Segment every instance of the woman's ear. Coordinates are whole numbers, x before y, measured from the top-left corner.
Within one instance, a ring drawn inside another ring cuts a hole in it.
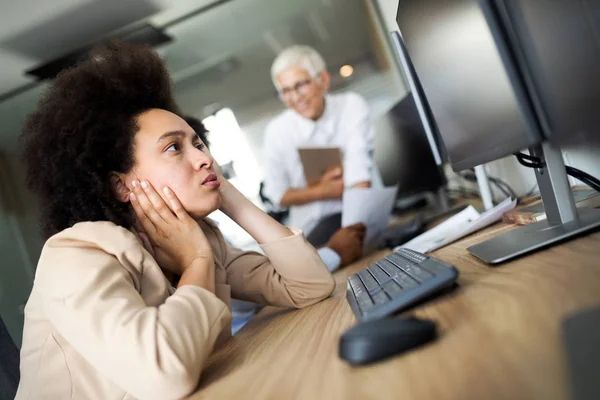
[[[319,75],[319,79],[322,91],[324,92],[328,92],[330,88],[330,76],[329,72],[325,71],[322,71]]]
[[[117,200],[124,203],[129,202],[130,189],[127,186],[125,182],[125,177],[123,174],[119,174],[114,172],[110,172],[109,179],[113,194]]]

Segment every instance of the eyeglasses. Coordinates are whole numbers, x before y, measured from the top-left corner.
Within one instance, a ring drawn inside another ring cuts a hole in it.
[[[293,87],[284,87],[279,91],[279,95],[282,101],[290,100],[293,92],[295,92],[299,95],[306,95],[309,93],[310,85],[313,80],[311,79],[306,79],[296,83]]]

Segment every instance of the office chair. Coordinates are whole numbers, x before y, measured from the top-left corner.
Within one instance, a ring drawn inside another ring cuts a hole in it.
[[[11,399],[15,397],[20,378],[19,365],[19,350],[13,341],[1,318],[0,319],[0,399]]]
[[[277,221],[282,223],[289,214],[289,210],[287,209],[279,210],[275,210],[273,202],[269,198],[264,195],[264,181],[260,183],[259,192],[259,196],[262,202],[267,208],[267,214]]]

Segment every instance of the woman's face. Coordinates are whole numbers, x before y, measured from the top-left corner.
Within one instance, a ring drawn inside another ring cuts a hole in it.
[[[277,78],[280,88],[281,97],[286,106],[306,118],[316,121],[322,116],[325,106],[325,100],[324,96],[328,88],[329,82],[329,76],[325,73],[321,74],[320,80],[313,79],[308,72],[302,68],[298,67],[292,67],[278,75]]]
[[[216,177],[213,165],[214,161],[208,150],[193,130],[183,119],[172,113],[161,109],[152,109],[138,116],[137,123],[139,130],[134,137],[134,167],[125,177],[124,181],[127,187],[131,189],[133,180],[146,180],[150,182],[158,193],[164,198],[163,191],[164,186],[172,189],[184,207],[191,216],[197,219],[203,218],[220,207],[221,199],[219,188],[219,183],[214,181]]]

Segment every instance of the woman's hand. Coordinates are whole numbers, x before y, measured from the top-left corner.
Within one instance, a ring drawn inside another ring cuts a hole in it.
[[[344,187],[343,174],[343,170],[341,167],[337,167],[330,170],[325,173],[317,185],[317,187],[323,200],[334,199],[338,199],[342,198]]]
[[[130,200],[142,228],[152,244],[157,262],[164,269],[182,276],[189,270],[194,268],[209,269],[208,274],[213,277],[211,282],[209,276],[207,284],[214,289],[214,261],[212,249],[199,225],[185,210],[172,190],[165,187],[163,191],[168,202],[168,206],[148,181],[143,182],[132,181],[133,191],[130,196]],[[193,275],[199,275],[196,270]]]

